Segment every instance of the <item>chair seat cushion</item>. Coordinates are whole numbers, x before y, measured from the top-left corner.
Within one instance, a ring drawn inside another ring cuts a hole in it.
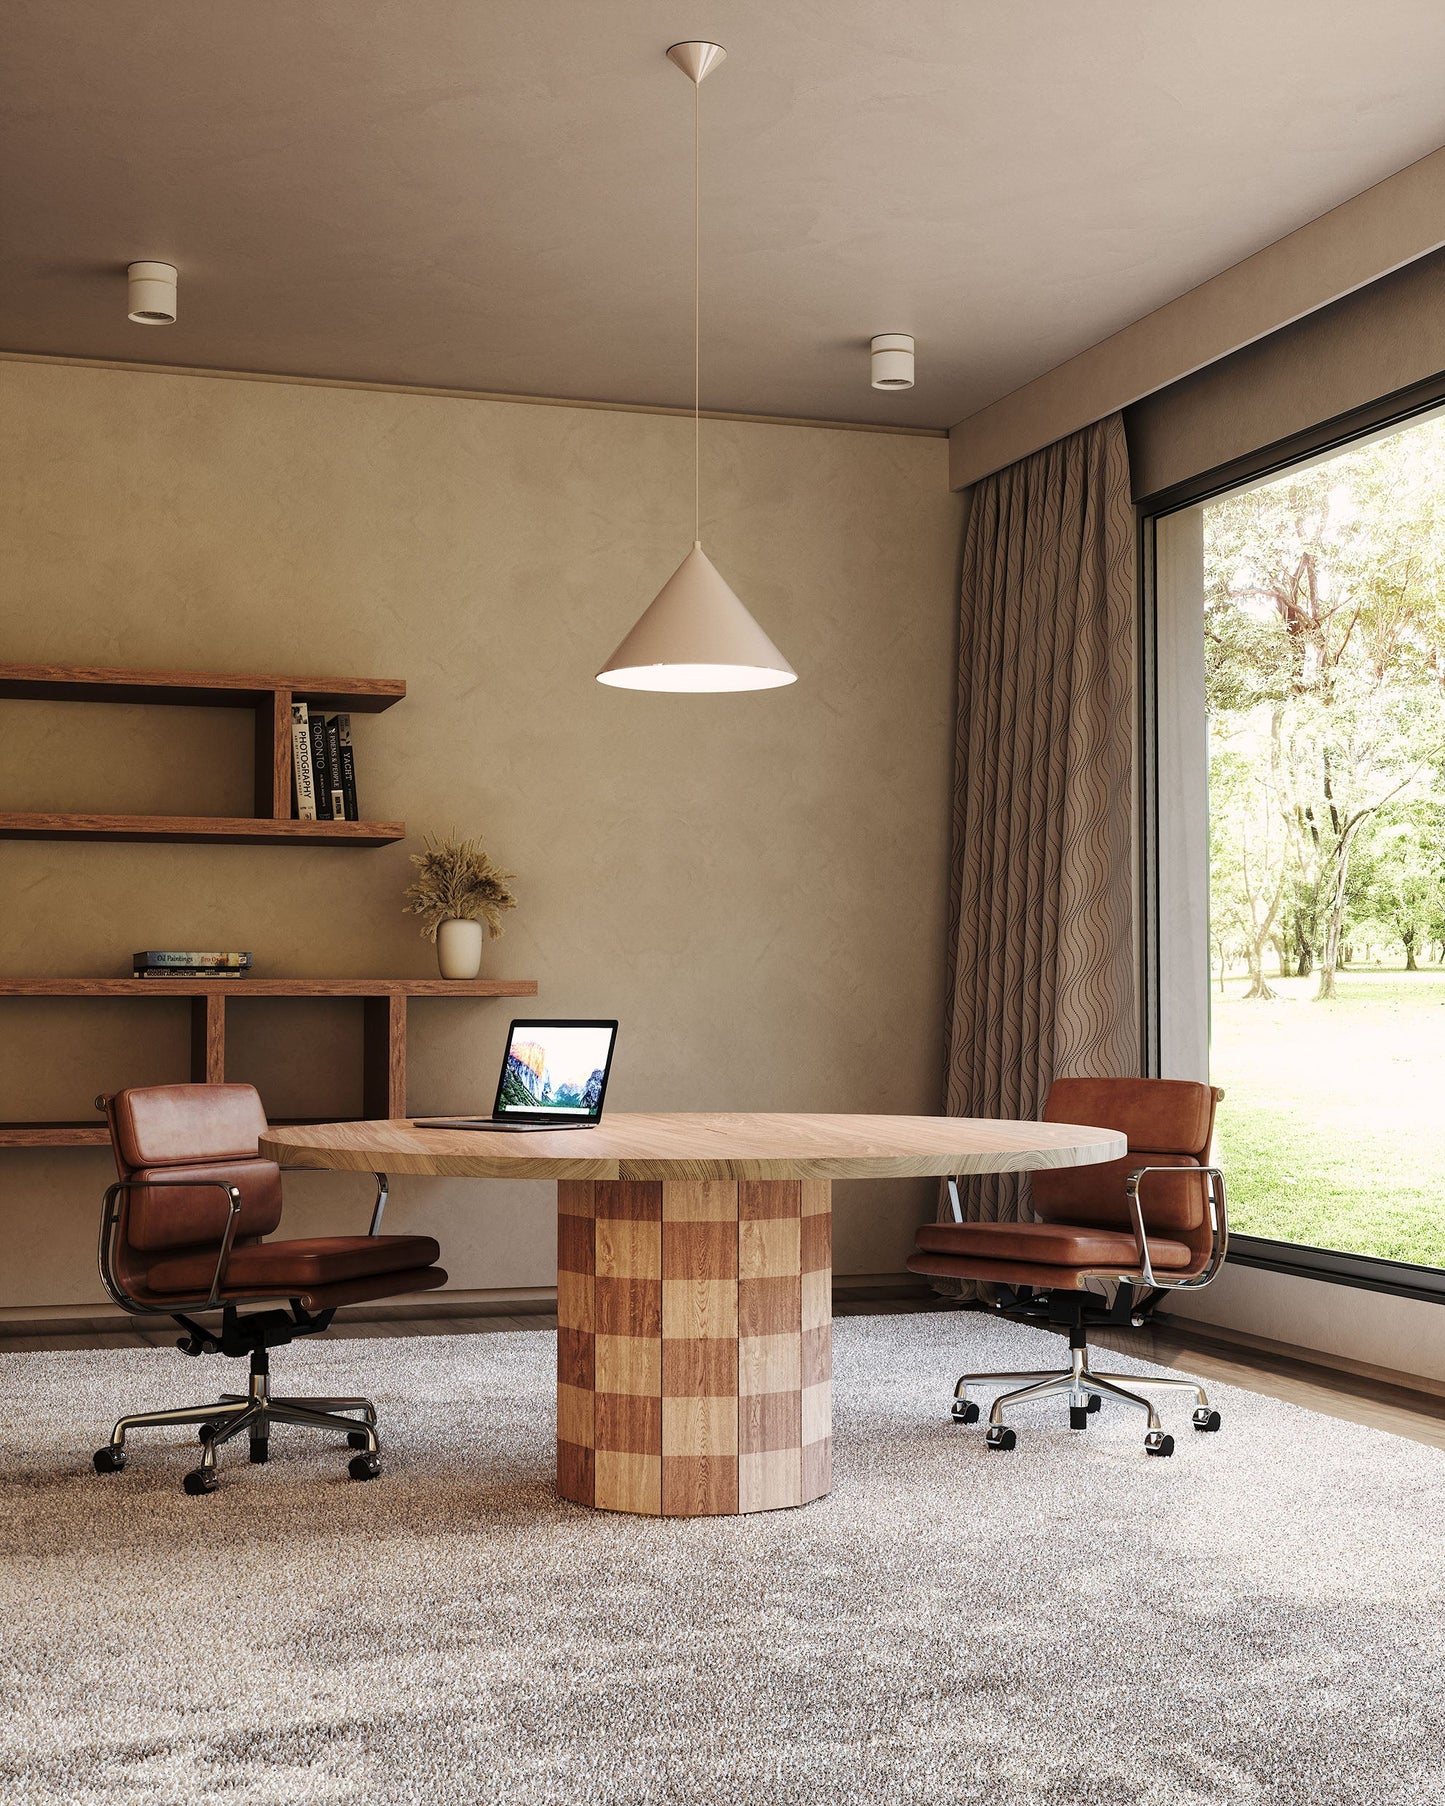
[[[924,1224],[916,1233],[917,1255],[940,1254],[956,1259],[974,1256],[986,1261],[1022,1262],[1034,1266],[1080,1269],[1099,1268],[1133,1271],[1139,1267],[1136,1239],[1132,1233],[1104,1228],[1046,1222]],[[1159,1270],[1185,1269],[1195,1261],[1193,1251],[1182,1242],[1151,1236],[1148,1243],[1151,1262]]]
[[[431,1267],[439,1257],[439,1243],[427,1236],[399,1235],[318,1237],[257,1243],[234,1247],[227,1265],[224,1283],[226,1293],[251,1292],[285,1295],[291,1291]],[[148,1268],[144,1282],[151,1291],[195,1296],[209,1293],[219,1249],[212,1248],[160,1261]]]

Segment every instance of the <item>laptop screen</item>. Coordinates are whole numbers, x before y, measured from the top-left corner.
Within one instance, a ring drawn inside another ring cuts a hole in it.
[[[617,1021],[522,1021],[512,1022],[493,1114],[496,1119],[533,1117],[596,1121],[601,1115],[617,1027]]]

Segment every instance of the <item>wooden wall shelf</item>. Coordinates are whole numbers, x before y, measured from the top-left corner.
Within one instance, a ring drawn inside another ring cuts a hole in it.
[[[161,816],[42,811],[0,811],[0,838],[231,843],[257,845],[333,845],[373,848],[405,838],[404,822],[306,822],[292,818],[291,703],[296,700],[324,710],[375,714],[405,697],[406,684],[400,679],[353,679],[0,663],[0,699],[17,699],[245,708],[255,713],[254,814],[248,817]]]
[[[310,821],[215,817],[134,816],[54,812],[9,812],[0,812],[0,838],[40,840],[69,839],[96,841],[244,844],[257,845],[342,845],[376,847],[405,838],[405,823]]]
[[[362,1120],[391,1119],[407,1116],[407,1004],[412,997],[494,998],[534,996],[538,990],[536,980],[350,979],[153,979],[120,977],[87,979],[0,979],[0,997],[118,998],[147,997],[190,1002],[190,1080],[217,1084],[225,1079],[226,1004],[230,998],[355,998],[363,1001]],[[0,1122],[0,1148],[106,1147],[109,1137],[103,1122],[90,1121]]]

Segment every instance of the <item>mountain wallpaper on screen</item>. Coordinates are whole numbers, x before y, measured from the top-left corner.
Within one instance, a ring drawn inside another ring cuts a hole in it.
[[[508,1053],[500,1098],[503,1106],[551,1106],[561,1109],[595,1110],[600,1099],[603,1076],[602,1069],[595,1069],[583,1085],[554,1081],[548,1069],[545,1048],[539,1043],[518,1042]]]

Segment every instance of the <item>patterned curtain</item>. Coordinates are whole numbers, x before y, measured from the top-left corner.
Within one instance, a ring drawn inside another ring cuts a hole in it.
[[[1120,1076],[1138,1071],[1133,833],[1135,532],[1123,422],[1116,414],[984,480],[974,489],[963,562],[947,1009],[949,1059],[945,1107],[951,1115],[1036,1119],[1054,1075]],[[1011,1220],[1028,1213],[1027,1179],[1003,1174],[960,1185],[969,1220]]]

